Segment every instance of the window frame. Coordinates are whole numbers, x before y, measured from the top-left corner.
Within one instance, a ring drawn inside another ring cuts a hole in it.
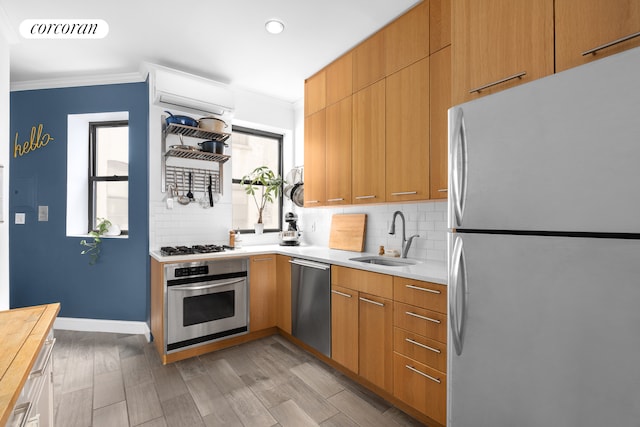
[[[281,177],[283,177],[283,151],[284,135],[280,134],[247,127],[235,125],[232,125],[232,134],[236,132],[261,137],[271,138],[278,141],[278,170],[274,171]],[[284,186],[281,186],[280,192],[279,192],[277,205],[278,207],[278,228],[263,229],[265,233],[270,232],[278,232],[282,231],[283,225],[283,204],[284,200],[283,195]],[[247,229],[238,229],[242,233],[255,233],[255,228],[249,228]],[[232,172],[232,184],[240,184],[241,179],[234,178]],[[259,186],[261,184],[255,184]]]
[[[129,183],[129,175],[123,176],[114,175],[112,176],[96,176],[97,166],[96,148],[97,140],[96,134],[98,128],[119,127],[129,127],[129,120],[111,120],[109,121],[103,121],[89,122],[89,148],[88,152],[89,156],[88,163],[88,195],[87,200],[88,204],[87,208],[88,220],[88,233],[97,228],[96,207],[96,194],[95,187],[98,182],[125,182]],[[121,230],[121,235],[128,235],[129,230]]]

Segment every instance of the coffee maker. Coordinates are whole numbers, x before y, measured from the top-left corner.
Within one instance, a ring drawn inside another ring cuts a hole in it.
[[[295,213],[291,212],[286,212],[284,219],[288,223],[288,227],[286,231],[283,230],[280,234],[281,241],[280,245],[285,246],[296,246],[300,244],[299,238],[300,236],[300,231],[298,230],[297,223],[298,217]]]

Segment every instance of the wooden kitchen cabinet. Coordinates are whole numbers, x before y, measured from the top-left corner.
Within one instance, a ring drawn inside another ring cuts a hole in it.
[[[304,145],[304,163],[305,167],[304,174],[304,207],[315,207],[322,206],[326,198],[326,186],[325,182],[326,172],[326,110],[323,109],[305,118],[304,127],[305,144]]]
[[[249,306],[250,312],[249,328],[250,332],[254,332],[276,326],[276,275],[277,267],[275,254],[269,255],[258,255],[249,257],[249,293],[250,302]]]
[[[448,195],[448,109],[452,106],[451,101],[451,47],[448,46],[430,55],[430,87],[429,91],[430,101],[430,153],[429,157],[430,171],[430,199],[446,199]]]
[[[304,92],[304,113],[305,117],[324,109],[326,105],[326,71],[323,69],[305,81]]]
[[[329,106],[343,99],[352,95],[353,91],[353,52],[348,52],[330,64],[326,68],[326,105]]]
[[[394,355],[394,396],[441,424],[446,425],[446,381],[447,359],[447,287],[439,284],[400,277],[393,277],[394,295],[394,343],[393,347]]]
[[[386,61],[385,66],[385,74],[388,76],[409,65],[428,56],[429,54],[429,40],[430,30],[429,1],[423,1],[395,20],[382,30],[384,33],[385,49],[384,49]]]
[[[442,425],[446,425],[446,375],[441,372],[398,353],[394,353],[394,395],[401,400],[428,416]]]
[[[451,44],[451,0],[430,0],[430,9],[429,13],[430,17],[429,32],[429,47],[431,56],[432,54]]]
[[[554,73],[554,13],[553,0],[457,0],[452,3],[452,59],[453,79],[452,96],[454,105],[546,76]]]
[[[359,293],[359,375],[368,381],[386,391],[393,393],[393,304],[391,300],[364,293]]]
[[[286,333],[291,334],[292,330],[291,305],[291,267],[290,263],[291,257],[283,255],[276,255],[276,326]]]
[[[353,91],[356,92],[384,78],[386,75],[385,35],[385,31],[378,31],[353,49]]]
[[[351,204],[352,197],[351,193],[352,143],[352,95],[336,103],[329,105],[326,109],[326,150],[325,201],[326,205]]]
[[[386,78],[386,125],[385,153],[386,201],[390,202],[397,201],[422,200],[429,199],[429,141],[430,137],[429,92],[429,58],[427,57],[393,74]]]
[[[556,72],[564,70],[626,50],[640,45],[640,0],[582,0],[578,6],[575,1],[567,0],[555,0],[555,36]],[[586,52],[634,34],[638,36],[598,50],[592,54],[582,55]]]
[[[373,203],[385,201],[385,81],[382,80],[357,92],[353,95],[352,158],[352,198],[354,204],[363,203]]]
[[[354,373],[358,373],[358,363],[359,359],[358,344],[358,309],[359,303],[358,296],[358,292],[352,289],[341,287],[336,285],[332,285],[331,306],[331,326],[332,330],[331,337],[331,355],[332,359]]]

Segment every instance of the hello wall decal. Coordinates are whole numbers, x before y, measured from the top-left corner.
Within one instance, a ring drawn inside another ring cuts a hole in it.
[[[39,124],[36,126],[32,126],[29,140],[27,140],[22,143],[18,143],[18,132],[16,132],[14,143],[13,157],[17,158],[41,148],[45,147],[49,142],[55,139],[48,133],[43,132],[43,124]]]

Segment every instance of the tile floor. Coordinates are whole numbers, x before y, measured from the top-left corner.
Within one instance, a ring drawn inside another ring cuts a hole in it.
[[[229,426],[250,427],[271,426],[374,427],[419,426],[423,425],[281,337],[274,336],[220,351],[163,366],[152,344],[146,342],[144,336],[57,330],[54,354],[54,406],[56,427],[96,427]]]

